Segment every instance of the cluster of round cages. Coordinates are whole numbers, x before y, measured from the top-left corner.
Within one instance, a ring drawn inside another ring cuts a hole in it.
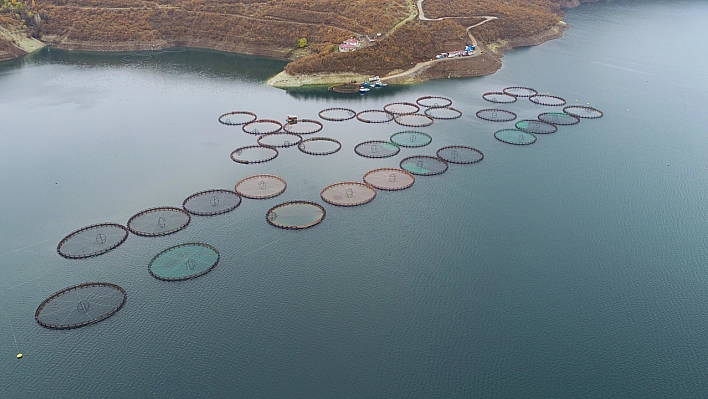
[[[204,243],[194,242],[172,246],[160,252],[153,257],[148,265],[148,272],[156,279],[167,281],[181,281],[195,278],[203,275],[209,272],[218,264],[220,257],[218,250],[212,246]]]
[[[502,93],[509,96],[518,97],[522,97],[526,98],[534,96],[538,94],[537,90],[528,87],[518,86],[512,86],[503,89]]]
[[[356,118],[360,121],[366,123],[386,123],[390,122],[394,120],[395,115],[389,112],[382,110],[371,109],[362,111],[356,114]]]
[[[359,84],[355,83],[343,83],[345,84],[340,84],[333,86],[330,87],[332,90],[339,93],[350,94],[360,93],[360,89],[361,87]]]
[[[446,108],[452,106],[452,100],[446,97],[429,95],[420,97],[416,100],[416,104],[422,107],[427,108]]]
[[[413,114],[407,114],[395,115],[394,119],[396,123],[403,126],[417,128],[422,127],[426,127],[432,125],[434,121],[433,117],[425,114],[415,113]]]
[[[171,234],[183,229],[191,222],[191,215],[185,210],[173,207],[157,207],[144,210],[134,215],[128,220],[127,227],[130,232],[136,235],[150,237],[162,236]]]
[[[483,109],[476,112],[476,116],[481,119],[488,121],[497,122],[507,122],[515,120],[517,118],[517,114],[513,112],[501,109],[491,108],[493,109]]]
[[[399,166],[403,169],[415,175],[426,176],[438,175],[444,173],[449,167],[447,162],[437,157],[422,155],[418,155],[405,158],[401,160]]]
[[[436,120],[452,120],[460,118],[463,112],[453,107],[433,107],[431,108],[427,108],[424,112],[425,115],[432,118]]]
[[[321,119],[329,121],[334,121],[339,122],[349,120],[355,118],[357,114],[354,110],[348,108],[336,107],[331,108],[327,108],[320,111],[318,115]]]
[[[362,205],[372,201],[377,195],[376,190],[374,187],[366,183],[356,182],[339,182],[328,186],[323,189],[320,194],[321,198],[326,202],[333,205],[348,207]]]
[[[274,146],[253,145],[251,146],[246,146],[238,148],[230,154],[231,159],[235,162],[243,164],[253,164],[264,163],[273,160],[279,155],[279,151]]]
[[[494,133],[494,137],[498,140],[505,143],[509,144],[518,145],[528,145],[532,144],[536,142],[537,138],[534,134],[526,132],[516,129],[502,129]]]
[[[253,122],[257,120],[257,116],[255,113],[248,111],[232,111],[219,116],[218,121],[222,124],[230,126],[238,126],[247,124]]]
[[[459,164],[474,164],[482,161],[484,158],[483,152],[478,149],[472,147],[460,145],[441,147],[436,153],[437,157],[448,163]]]
[[[364,182],[377,189],[391,191],[402,190],[410,187],[415,183],[415,178],[413,174],[403,169],[386,167],[384,168],[377,168],[366,173],[363,177]]]
[[[193,215],[204,216],[212,216],[227,213],[237,208],[242,203],[242,198],[237,192],[223,189],[212,189],[198,192],[188,197],[184,200],[182,205],[183,209]]]
[[[317,225],[325,218],[326,214],[325,208],[316,203],[308,201],[291,201],[282,203],[270,208],[266,214],[266,219],[268,223],[278,228],[294,230],[301,229],[305,229]]]
[[[286,133],[272,133],[270,134],[265,134],[258,137],[257,141],[258,145],[264,147],[285,148],[293,146],[298,144],[302,141],[302,137],[298,134]]]
[[[306,154],[320,156],[333,154],[339,151],[342,147],[342,143],[335,139],[327,137],[314,137],[309,139],[303,140],[298,144],[298,149],[302,152]]]
[[[604,115],[603,112],[593,107],[576,105],[571,105],[563,108],[563,112],[579,118],[590,119],[594,119],[602,117]]]
[[[376,140],[367,141],[357,144],[354,148],[355,153],[360,156],[367,158],[388,158],[397,155],[400,151],[400,147],[395,143]]]
[[[63,289],[51,295],[40,304],[35,312],[35,321],[43,327],[51,329],[71,329],[86,326],[103,320],[113,315],[123,307],[127,298],[125,290],[119,286],[111,283],[101,282],[88,282]]]
[[[390,142],[400,147],[409,148],[413,148],[424,147],[432,142],[432,137],[428,134],[418,131],[410,130],[395,133],[389,138]]]
[[[566,104],[566,100],[560,97],[548,94],[537,94],[529,97],[529,101],[536,104],[546,106],[561,106]]]
[[[516,96],[502,92],[486,92],[481,96],[485,100],[494,103],[505,104],[517,102],[518,98]]]
[[[536,134],[548,134],[555,133],[558,129],[557,125],[539,120],[529,119],[524,119],[516,122],[515,127],[519,130],[529,133]]]
[[[559,126],[574,125],[580,123],[580,118],[570,114],[563,112],[545,112],[538,115],[537,119],[544,122],[553,124]]]
[[[285,180],[277,176],[269,174],[259,174],[247,177],[237,182],[235,186],[235,190],[240,196],[251,199],[268,199],[282,194],[287,189],[287,184]]]
[[[323,124],[317,120],[309,119],[300,119],[296,120],[290,121],[283,125],[283,130],[288,133],[299,135],[304,135],[317,133],[323,129]]]
[[[283,128],[283,124],[279,121],[272,119],[256,119],[242,125],[242,130],[246,133],[256,135],[269,134],[278,132]]]
[[[386,104],[383,108],[383,110],[389,113],[394,115],[413,114],[417,113],[420,109],[418,105],[408,102],[394,102]]]
[[[60,241],[57,247],[57,253],[64,258],[73,259],[78,259],[96,256],[103,254],[121,245],[127,238],[129,234],[128,229],[120,224],[112,223],[102,223],[84,227],[69,234]]]

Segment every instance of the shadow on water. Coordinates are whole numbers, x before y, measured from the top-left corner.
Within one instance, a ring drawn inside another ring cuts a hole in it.
[[[379,98],[395,97],[401,94],[412,90],[414,86],[410,85],[392,85],[382,88],[374,88],[370,91],[366,93],[358,93],[350,94],[340,93],[327,89],[330,87],[326,85],[314,85],[308,86],[284,89],[287,93],[294,98],[301,100],[319,99],[330,100],[354,100],[358,98],[362,99],[374,97]]]

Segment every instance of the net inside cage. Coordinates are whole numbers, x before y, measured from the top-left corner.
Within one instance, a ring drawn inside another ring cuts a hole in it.
[[[391,142],[401,147],[414,148],[426,146],[432,142],[432,137],[425,133],[417,131],[404,131],[393,134],[390,138]]]
[[[245,164],[254,164],[267,162],[276,158],[279,154],[278,150],[273,147],[259,146],[249,146],[238,148],[231,153],[231,157],[234,162]]]
[[[400,163],[401,168],[415,175],[427,176],[440,174],[445,172],[448,168],[448,164],[443,160],[436,157],[424,156],[414,156],[403,159]]]
[[[516,129],[503,129],[495,132],[494,136],[496,139],[505,143],[517,145],[526,145],[533,144],[537,139],[535,135],[531,133],[524,132],[520,130]]]
[[[328,108],[320,111],[318,115],[322,119],[330,121],[343,121],[353,119],[356,115],[356,111],[346,108],[336,107],[334,108]]]
[[[287,123],[283,126],[283,130],[287,132],[300,135],[311,134],[318,132],[322,130],[323,126],[321,122],[315,120],[305,119],[299,119],[299,120]]]
[[[358,144],[354,149],[358,155],[368,158],[385,158],[397,155],[400,151],[400,147],[394,143],[382,141],[369,141]]]
[[[274,175],[262,174],[251,176],[241,180],[236,184],[235,189],[241,196],[252,199],[265,199],[274,197],[284,192],[287,186],[286,181],[279,177]]]
[[[127,295],[121,287],[108,283],[84,283],[64,289],[54,294],[41,303],[35,313],[35,320],[44,327],[54,329],[68,329],[82,327],[105,319],[120,310],[126,301]]]
[[[395,168],[378,168],[366,173],[363,178],[366,183],[377,189],[394,191],[395,190],[403,190],[413,185],[415,181],[415,176],[406,170]]]
[[[290,147],[298,144],[302,141],[302,137],[296,134],[286,133],[275,133],[271,134],[266,134],[261,136],[257,139],[257,143],[261,146],[269,147],[284,148]]]
[[[338,152],[341,148],[341,143],[335,139],[323,137],[317,137],[310,139],[304,140],[298,144],[298,149],[303,152],[312,155],[327,155],[332,154]]]
[[[484,120],[495,122],[506,122],[515,120],[517,117],[516,113],[509,111],[501,109],[484,109],[477,111],[476,116]]]
[[[545,122],[538,120],[525,119],[520,121],[516,122],[515,127],[520,130],[530,133],[539,134],[549,134],[553,133],[557,131],[557,126],[551,123]]]
[[[395,102],[391,103],[385,105],[383,109],[386,111],[395,115],[400,114],[406,114],[419,112],[420,108],[418,105],[408,102]]]
[[[544,122],[551,123],[555,125],[572,125],[576,124],[580,122],[580,118],[563,112],[546,112],[538,115],[538,119]]]
[[[371,186],[365,183],[355,182],[341,182],[325,187],[321,193],[321,198],[328,203],[339,206],[355,206],[364,204],[373,200],[376,196],[376,190]]]
[[[436,155],[440,158],[449,163],[462,164],[472,164],[477,163],[483,160],[484,154],[478,149],[466,146],[449,146],[438,149]]]
[[[217,264],[219,260],[219,254],[217,250],[210,245],[201,243],[186,243],[167,248],[153,257],[148,266],[148,270],[152,276],[160,280],[175,281],[191,279],[202,275],[212,270]]]
[[[71,233],[61,240],[57,248],[58,253],[63,257],[76,259],[96,256],[107,252],[121,245],[127,238],[129,234],[127,228],[121,225],[111,223],[88,226]]]
[[[286,203],[280,204],[270,209],[266,215],[266,220],[272,225],[280,228],[289,229],[303,229],[311,227],[320,223],[325,218],[326,212],[321,205],[307,201],[292,201]]]
[[[219,189],[214,190],[209,190],[196,193],[186,199],[183,203],[183,208],[188,212],[194,215],[207,216],[222,214],[233,210],[241,204],[241,197],[234,191]]]
[[[137,235],[146,236],[158,236],[170,234],[179,231],[188,225],[191,219],[190,215],[182,209],[169,207],[162,207],[160,208],[152,208],[141,212],[133,216],[128,222],[128,227],[131,232]]]

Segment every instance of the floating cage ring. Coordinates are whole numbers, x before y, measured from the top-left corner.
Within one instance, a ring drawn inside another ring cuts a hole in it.
[[[134,215],[128,220],[127,227],[131,233],[141,236],[150,237],[169,235],[185,228],[191,222],[191,215],[183,209],[172,207],[156,207],[144,210]]]
[[[333,205],[348,207],[362,205],[372,201],[376,196],[376,189],[372,186],[366,183],[356,182],[339,182],[328,186],[323,189],[320,194],[321,197],[324,201]]]
[[[429,108],[424,111],[424,114],[434,119],[439,120],[452,120],[460,118],[463,114],[463,112],[453,107],[437,107],[435,108]],[[448,114],[440,114],[446,112]]]
[[[258,137],[257,142],[260,146],[266,147],[285,148],[293,146],[298,144],[302,141],[302,137],[300,135],[292,133],[272,133],[270,134],[265,134]],[[281,140],[276,140],[280,138]]]
[[[262,135],[263,134],[270,134],[279,132],[283,126],[281,122],[276,120],[270,119],[257,119],[242,125],[242,129],[245,133],[252,134]],[[262,131],[254,127],[259,124],[272,124],[273,126],[268,130],[264,130]]]
[[[242,200],[240,195],[234,191],[222,189],[213,189],[198,192],[188,197],[184,200],[182,205],[183,209],[191,214],[201,216],[212,216],[226,213],[235,209],[240,205]]]
[[[243,164],[253,164],[264,163],[273,160],[279,155],[279,151],[275,148],[271,146],[254,145],[250,146],[246,146],[238,148],[231,153],[230,157],[235,162]]]
[[[337,140],[332,138],[326,137],[314,137],[301,141],[298,145],[298,149],[302,152],[311,155],[328,155],[333,154],[337,152],[342,148],[342,144]],[[331,148],[324,150],[312,150],[311,148],[313,143],[319,144],[326,143],[330,143]]]
[[[285,180],[277,176],[269,174],[257,174],[243,179],[236,183],[235,188],[236,192],[243,197],[251,199],[265,199],[277,196],[283,193],[287,189],[287,184]]]
[[[323,129],[323,124],[317,120],[309,119],[297,119],[299,120],[288,122],[283,125],[283,130],[288,133],[301,135],[312,134],[319,132]],[[312,127],[303,131],[294,129],[297,127],[310,126],[308,125],[312,125]]]
[[[122,225],[114,223],[102,223],[84,227],[69,234],[60,241],[57,247],[57,253],[64,258],[73,259],[81,259],[101,255],[121,245],[128,238],[129,232],[127,228]]]
[[[348,108],[335,107],[331,108],[327,108],[320,111],[318,115],[321,119],[329,121],[344,121],[349,120],[355,118],[357,114],[354,110]],[[327,113],[337,113],[340,112],[345,112],[348,114],[345,116],[328,116]]]
[[[231,111],[233,112],[226,113],[218,117],[218,121],[222,124],[230,126],[234,126],[243,125],[257,120],[257,116],[255,113],[248,111]],[[241,122],[234,122],[229,118],[233,115],[242,115],[250,117],[252,119]]]
[[[44,300],[35,311],[35,321],[44,328],[62,330],[83,327],[103,320],[118,312],[125,304],[127,297],[125,290],[119,286],[111,283],[101,282],[89,282],[68,287],[53,294]]]
[[[393,191],[406,189],[414,184],[415,178],[413,174],[403,169],[386,167],[384,168],[377,168],[366,173],[363,177],[363,181],[377,189]]]
[[[458,164],[472,164],[480,162],[484,159],[484,153],[478,149],[472,147],[460,145],[441,147],[436,153],[437,157],[449,163]]]
[[[416,104],[426,108],[443,108],[452,106],[453,101],[447,97],[437,96],[423,96],[416,99]]]
[[[373,140],[367,141],[357,144],[354,148],[355,154],[368,158],[385,158],[397,155],[400,151],[400,147],[395,143],[377,140]]]
[[[428,176],[436,175],[444,173],[449,167],[447,162],[439,158],[425,155],[418,155],[405,158],[400,162],[400,167],[415,175]]]
[[[266,214],[266,221],[273,226],[284,229],[290,229],[292,230],[309,228],[320,223],[326,217],[326,210],[319,204],[308,201],[291,201],[282,203],[270,208]]]
[[[350,94],[360,93],[361,86],[359,84],[355,83],[343,83],[345,84],[340,84],[332,86],[331,87],[332,90],[339,93]]]
[[[503,93],[511,96],[518,97],[530,97],[539,93],[536,90],[532,88],[520,86],[512,86],[503,89]]]
[[[481,119],[488,121],[497,122],[507,122],[515,120],[517,118],[517,114],[513,112],[501,109],[484,109],[477,111],[476,116]]]
[[[203,275],[209,272],[216,267],[219,261],[220,257],[219,251],[214,247],[208,244],[197,242],[191,242],[172,246],[156,254],[150,261],[148,265],[148,271],[154,278],[165,281],[182,281],[192,279]]]
[[[431,125],[435,122],[433,118],[425,114],[404,114],[400,115],[396,115],[394,119],[397,124],[408,127],[426,127]]]
[[[546,94],[537,94],[529,97],[529,101],[539,105],[548,106],[561,106],[566,104],[566,100],[560,97],[552,95]]]
[[[516,122],[515,127],[519,130],[529,133],[538,134],[549,134],[554,133],[558,130],[557,126],[551,123],[539,120],[529,119],[524,119]]]
[[[387,123],[394,120],[394,114],[383,110],[369,109],[371,110],[365,110],[360,112],[356,114],[356,117],[359,121],[367,123]],[[382,119],[377,119],[367,118],[368,115],[381,115],[385,117]]]
[[[410,102],[391,102],[393,103],[386,104],[383,108],[383,110],[390,113],[394,115],[411,114],[417,113],[421,108],[417,105]],[[407,106],[408,110],[401,110],[396,108],[406,108]]]
[[[516,145],[528,145],[532,144],[536,142],[537,138],[534,134],[525,132],[517,129],[503,129],[494,133],[494,137],[499,141],[509,144]]]
[[[574,125],[580,122],[580,118],[576,116],[563,112],[545,112],[538,115],[538,119],[544,122],[551,123],[555,125],[559,125],[563,126]]]
[[[410,148],[416,148],[426,146],[432,142],[432,137],[428,134],[422,132],[416,131],[404,131],[395,133],[390,137],[390,141],[395,144],[401,147]]]
[[[485,100],[494,103],[515,103],[518,99],[516,96],[504,93],[505,92],[486,92],[481,96]]]
[[[563,108],[563,112],[578,117],[578,118],[593,119],[599,118],[603,116],[603,112],[593,107],[587,106],[572,105],[567,107]]]

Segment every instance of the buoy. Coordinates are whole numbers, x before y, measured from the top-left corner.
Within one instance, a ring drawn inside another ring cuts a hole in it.
[[[586,103],[589,105],[590,105],[590,102]]]
[[[578,102],[577,98],[575,101],[576,102]]]
[[[17,354],[17,359],[21,359],[23,356],[23,354],[19,353],[21,354]]]

